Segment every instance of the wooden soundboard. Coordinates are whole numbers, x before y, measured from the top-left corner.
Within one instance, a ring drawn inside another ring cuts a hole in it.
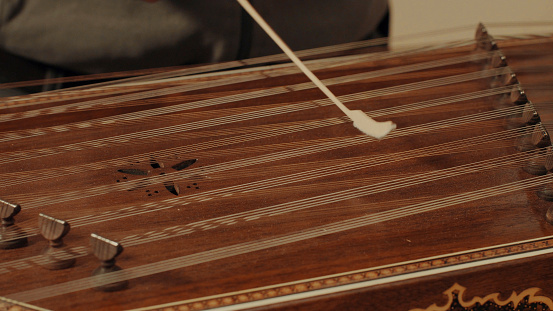
[[[244,61],[241,68],[187,75],[231,66],[201,67],[73,89],[3,99],[0,108],[0,214],[4,221],[0,237],[1,310],[239,310],[243,309],[378,310],[552,310],[553,227],[548,221],[551,195],[549,111],[544,103],[551,102],[553,75],[545,69],[552,65],[553,38],[545,36],[494,39],[480,26],[475,40],[450,45],[398,52],[353,50],[351,55],[326,51],[306,63],[350,109],[361,109],[379,121],[393,120],[399,127],[381,141],[364,135],[290,63],[256,66]]]

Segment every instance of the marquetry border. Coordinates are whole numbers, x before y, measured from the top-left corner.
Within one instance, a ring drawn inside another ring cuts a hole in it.
[[[270,286],[237,292],[176,302],[144,308],[136,309],[141,310],[187,311],[205,310],[230,306],[238,307],[240,304],[258,302],[268,299],[283,297],[290,295],[306,293],[313,291],[370,281],[383,280],[397,276],[406,275],[411,273],[429,271],[434,269],[451,267],[462,264],[469,264],[484,260],[516,255],[542,250],[553,249],[553,237],[550,237],[504,245],[445,255],[385,266],[371,268],[311,279]]]
[[[459,307],[464,308],[466,310],[473,310],[474,307],[491,305],[489,307],[501,307],[511,304],[512,310],[536,310],[529,305],[537,305],[546,306],[549,310],[553,310],[553,302],[550,298],[543,296],[535,296],[542,289],[536,288],[530,288],[525,290],[518,295],[514,290],[510,297],[505,300],[499,298],[500,294],[496,293],[490,294],[484,297],[474,297],[468,301],[464,301],[464,295],[466,288],[456,283],[452,287],[445,291],[444,295],[448,297],[448,302],[443,306],[438,306],[434,304],[425,309],[416,308],[409,311],[438,311],[459,310]]]

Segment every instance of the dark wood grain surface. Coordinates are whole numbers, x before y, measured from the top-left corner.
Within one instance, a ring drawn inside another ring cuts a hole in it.
[[[22,206],[14,225],[28,236],[28,246],[0,251],[0,296],[54,310],[129,309],[144,307],[176,310],[205,309],[227,305],[234,308],[410,310],[448,302],[443,292],[457,283],[467,288],[464,301],[498,292],[503,298],[536,286],[544,297],[553,297],[548,281],[552,277],[549,250],[553,228],[544,217],[552,203],[539,199],[535,192],[548,183],[549,175],[535,176],[522,169],[532,157],[542,161],[547,147],[521,152],[521,143],[536,125],[520,125],[521,108],[510,101],[510,89],[493,80],[493,72],[506,73],[489,67],[486,61],[492,52],[477,50],[471,45],[400,55],[380,51],[380,58],[359,54],[355,63],[348,57],[325,58],[311,63],[321,80],[365,74],[361,79],[328,85],[352,109],[362,109],[380,121],[393,120],[399,127],[381,142],[364,136],[298,72],[282,73],[280,68],[265,67],[180,79],[173,79],[5,99],[0,108],[0,198]],[[537,104],[551,101],[550,89],[535,86],[551,80],[548,72],[538,73],[524,69],[550,63],[551,38],[536,38],[525,40],[514,39],[498,43],[532,102],[543,111],[546,129],[548,110]],[[89,240],[91,232],[120,243],[125,249],[117,258],[119,280],[128,280],[128,288],[114,292],[95,291],[91,275],[101,262],[91,254]],[[64,240],[65,248],[76,256],[75,266],[61,270],[44,270],[39,261],[48,242],[38,232],[39,212],[68,222],[72,228]],[[471,56],[481,59],[425,68],[429,64]],[[505,191],[506,184],[537,180],[534,186]],[[217,86],[196,87],[226,79],[230,81]],[[530,57],[521,56],[520,50],[537,51]],[[471,96],[504,87],[495,94]],[[492,186],[504,192],[484,194]],[[417,63],[423,69],[404,71]],[[487,262],[501,257],[502,263]],[[383,75],[394,68],[399,72]]]

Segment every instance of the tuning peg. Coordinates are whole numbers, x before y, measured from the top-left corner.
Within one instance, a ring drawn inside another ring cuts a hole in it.
[[[39,216],[39,228],[41,235],[49,241],[49,245],[44,249],[42,253],[46,258],[46,259],[42,265],[46,268],[53,270],[63,269],[73,266],[76,260],[74,254],[64,249],[63,237],[67,235],[70,229],[70,225],[65,221],[40,213]]]
[[[2,225],[10,226],[14,224],[14,216],[18,214],[19,213],[21,209],[20,205],[14,204],[0,199],[0,218],[2,218]]]
[[[525,92],[519,84],[518,86],[514,87],[511,92],[510,97],[511,102],[517,105],[519,105],[524,104],[528,102],[528,99]]]
[[[24,237],[24,233],[21,229],[14,225],[14,216],[18,214],[21,209],[20,205],[14,204],[0,199],[0,217],[2,220],[0,228],[0,249],[9,249],[22,247],[27,245],[28,241],[26,237]]]
[[[528,173],[534,175],[543,175],[547,174],[547,169],[545,165],[546,160],[545,153],[541,152],[537,153],[539,154],[533,156],[528,159],[523,167],[523,170]]]
[[[517,77],[515,73],[511,72],[509,72],[503,76],[502,81],[500,84],[500,85],[505,86],[507,86],[519,84],[518,78]]]
[[[102,262],[100,266],[93,271],[92,276],[100,276],[112,272],[121,270],[121,268],[115,264],[115,258],[122,253],[123,249],[122,245],[118,243],[93,233],[91,233],[90,242],[93,254]],[[115,291],[123,289],[128,286],[128,282],[125,280],[123,281],[99,285],[95,288],[102,291]]]
[[[518,115],[513,115],[507,118],[507,128],[511,129],[525,126],[530,125],[534,125],[542,121],[539,115],[532,102],[528,101],[526,104],[522,105],[522,113]]]
[[[526,130],[526,133],[516,140],[515,146],[518,150],[523,152],[535,149],[540,148],[546,147],[551,145],[551,140],[548,133],[542,123],[536,123],[532,129]]]
[[[477,50],[484,50],[488,51],[497,50],[498,48],[496,43],[492,36],[490,35],[485,27],[482,23],[480,23],[477,28],[475,35],[476,46]]]
[[[490,67],[493,68],[507,67],[508,66],[506,57],[500,52],[496,52],[492,57],[490,63]]]

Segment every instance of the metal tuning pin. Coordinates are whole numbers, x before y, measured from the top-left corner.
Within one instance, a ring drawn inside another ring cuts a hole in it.
[[[551,184],[547,184],[540,187],[537,191],[537,196],[541,199],[546,201],[553,202],[553,188]],[[545,173],[553,171],[553,147],[549,145],[546,149],[544,163],[543,161]],[[553,225],[553,206],[548,208],[546,215],[546,221]]]
[[[543,148],[551,145],[551,141],[548,133],[542,123],[539,123],[534,126],[534,129],[531,136],[531,143],[538,148]]]
[[[67,235],[70,229],[70,225],[65,221],[40,213],[39,216],[39,230],[43,237],[49,241],[49,245],[43,250],[44,261],[42,262],[42,266],[48,269],[55,270],[64,269],[73,266],[76,260],[74,254],[64,248],[63,237]]]
[[[28,239],[24,236],[24,232],[18,227],[14,225],[14,216],[20,212],[21,208],[19,205],[8,202],[0,199],[0,218],[2,219],[0,229],[0,249],[10,249],[22,247],[26,246],[28,243]]]
[[[543,185],[537,192],[538,197],[543,200],[548,201],[553,201],[553,188],[549,185]],[[544,164],[545,170],[550,172],[553,171],[553,147],[551,146],[546,148]],[[553,207],[548,209],[546,214],[546,218],[549,223],[553,224]]]
[[[546,168],[546,157],[545,152],[539,152],[538,154],[533,156],[528,160],[526,162],[523,168],[524,171],[532,175],[537,175],[535,176],[543,175],[547,174],[548,170]]]
[[[490,35],[489,34],[485,26],[481,23],[477,26],[477,30],[475,34],[476,48],[478,50],[483,50],[488,51],[497,50],[498,48],[496,43],[492,36]]]
[[[115,258],[122,253],[123,247],[118,243],[93,233],[92,232],[90,239],[93,254],[102,262],[100,266],[93,271],[92,276],[101,276],[113,272],[123,270],[115,264]],[[127,287],[129,283],[125,280],[107,283],[100,278],[98,280],[99,284],[95,288],[102,291],[116,291],[121,290]]]
[[[519,84],[518,86],[514,87],[512,91],[511,90],[510,98],[513,104],[519,105],[524,104],[528,102],[528,99],[525,92]]]
[[[507,127],[510,128],[522,127],[530,125],[534,125],[541,122],[540,116],[535,108],[533,103],[529,101],[523,88],[519,85],[513,88],[507,101],[505,101],[510,103],[502,107],[513,106],[522,106],[522,112],[518,115],[514,115],[507,118]]]
[[[522,113],[518,114],[507,117],[507,128],[517,128],[526,126],[530,125],[534,125],[542,121],[541,120],[539,115],[532,102],[528,101],[526,104],[522,105]]]
[[[536,193],[539,198],[545,201],[553,202],[553,187],[549,184],[547,184],[538,189]],[[546,220],[549,224],[553,225],[553,206],[552,206],[548,208],[548,209],[545,216]]]
[[[545,167],[547,171],[552,172],[553,172],[553,146],[549,146],[546,148],[545,159]]]
[[[507,68],[507,73],[497,76],[493,79],[490,85],[492,87],[496,87],[512,85],[519,84],[519,82],[515,74],[510,70],[512,69]],[[499,51],[495,51],[488,64],[488,68],[497,68],[508,67],[507,58]]]
[[[516,141],[515,146],[518,150],[523,152],[531,150],[538,148],[542,148],[551,145],[551,141],[548,133],[541,123],[536,123],[533,127],[526,130],[526,134],[522,136]]]
[[[493,68],[507,67],[508,66],[506,57],[501,52],[497,51],[492,57],[490,63],[490,67]]]
[[[545,175],[553,167],[551,143],[549,136],[547,132],[541,123],[539,123],[534,126],[532,133],[523,137],[518,146],[519,150],[526,151],[537,148],[543,148],[547,147],[544,153],[538,154],[532,158],[523,166],[523,170],[530,174],[537,175]],[[553,188],[549,185],[543,185],[537,192],[537,196],[541,199],[547,201],[553,201]],[[553,207],[548,209],[546,216],[546,220],[553,225]]]
[[[492,55],[487,67],[487,69],[499,68],[504,67],[508,67],[507,60],[505,56],[498,50]],[[494,88],[497,87],[504,86],[504,75],[498,75],[494,77],[493,77],[490,83],[490,87]]]
[[[496,109],[506,108],[508,107],[512,107],[516,105],[523,105],[528,103],[528,99],[524,90],[520,84],[513,86],[510,94],[505,94],[499,98],[495,106]],[[503,85],[503,83],[500,84]]]
[[[536,124],[541,121],[538,113],[534,107],[533,103],[529,101],[523,106],[523,110],[521,118],[522,123],[526,125],[532,125]]]
[[[501,84],[499,85],[506,86],[518,84],[519,84],[519,82],[515,73],[511,72],[509,72],[503,76],[503,80]]]

